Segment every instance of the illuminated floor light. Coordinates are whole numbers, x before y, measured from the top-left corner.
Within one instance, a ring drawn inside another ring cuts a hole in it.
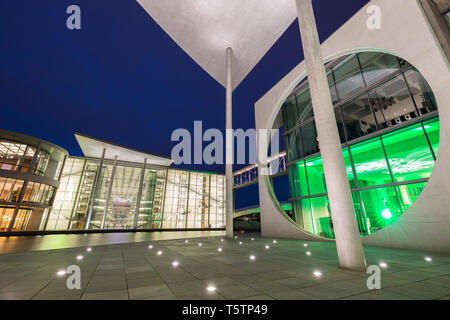
[[[174,261],[172,264],[173,267],[178,267],[179,266],[179,262],[178,261]]]
[[[308,251],[307,250],[306,255],[310,256],[312,254],[310,253],[312,252]]]
[[[188,243],[190,241],[186,240],[185,239],[185,243]]]
[[[250,255],[249,259],[250,257],[250,260],[254,260],[257,258],[253,255]]]
[[[157,254],[158,255],[162,255],[162,251],[158,251]]]
[[[225,240],[223,238],[219,240],[222,242]]]
[[[239,237],[236,236],[233,238],[237,239]]]
[[[254,238],[251,238],[252,241],[254,241]]]
[[[307,247],[309,245],[305,243],[304,242],[304,247]]]
[[[212,286],[208,286],[206,289],[208,290],[206,291],[212,292],[216,291],[216,287]]]
[[[82,260],[83,259],[83,255],[79,255],[75,258],[78,260]]]
[[[57,275],[59,276],[63,276],[67,273],[66,272],[65,270],[61,270],[57,272]]]
[[[431,262],[432,260],[433,259],[429,257],[425,257],[425,259],[427,262]]]
[[[221,248],[216,249],[220,252],[222,252],[223,249]]]
[[[384,262],[380,262],[379,265],[380,267],[385,268],[387,267],[387,264]]]
[[[198,246],[202,246],[202,243],[199,243]]]
[[[270,249],[270,247],[271,246],[267,245],[266,244],[265,249]]]
[[[273,243],[277,243],[277,240],[273,240]]]
[[[239,241],[239,245],[242,245],[242,243],[243,242]]]
[[[151,249],[153,248],[153,245],[149,245],[148,248]]]
[[[91,246],[90,248],[89,246],[86,250],[87,252],[91,252],[92,250]]]
[[[322,272],[318,271],[314,271],[313,274],[315,277],[321,277],[322,276]]]

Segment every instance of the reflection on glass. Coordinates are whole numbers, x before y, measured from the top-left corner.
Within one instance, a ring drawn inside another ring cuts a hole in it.
[[[313,219],[315,234],[323,237],[330,238],[334,238],[334,233],[331,215],[330,214],[330,209],[328,199],[325,195],[324,197],[314,197],[310,199],[311,203],[311,206],[313,214]]]
[[[341,106],[342,112],[343,120],[345,127],[348,140],[352,140],[366,135],[376,131],[377,127],[369,102],[367,95],[364,94],[346,103]]]
[[[310,158],[305,161],[306,165],[307,175],[308,182],[310,195],[326,193],[326,185],[324,172],[322,162],[321,155],[316,157]]]
[[[384,154],[381,144],[380,139],[377,137],[351,146],[350,148],[358,182],[358,186],[361,187],[380,185],[392,182]]]
[[[433,118],[424,122],[424,127],[434,153],[436,157],[437,157],[439,146],[439,135],[440,125],[439,118]]]
[[[421,124],[416,124],[411,126],[401,129],[385,135],[382,138],[383,143],[392,173],[395,182],[401,182],[411,180],[428,178],[431,174],[434,164],[434,160],[424,134]]]
[[[424,188],[426,183],[418,183],[414,184],[409,184],[405,185],[397,186],[397,193],[399,197],[400,202],[403,208],[403,211],[406,211],[414,202],[419,196]]]
[[[423,115],[433,111],[437,110],[437,106],[435,98],[428,83],[424,79],[416,69],[411,69],[405,72],[405,77],[407,81],[409,86],[418,110],[420,115]]]
[[[399,205],[396,193],[394,187],[388,187],[384,188],[380,188],[360,191],[360,193],[367,219],[368,226],[372,233],[395,221],[402,213],[402,211]]]
[[[316,131],[315,123],[316,122],[312,121],[307,124],[301,127],[301,134],[304,156],[307,156],[318,152],[319,150],[319,142]]]
[[[337,93],[338,93],[340,99],[344,100],[354,95],[358,92],[365,88],[358,61],[356,55],[353,54],[345,58],[334,67],[333,66],[333,71],[335,76]]]
[[[381,128],[387,128],[410,120],[417,117],[417,112],[405,82],[402,75],[399,75],[385,83],[370,91],[369,95],[373,104],[378,123]]]
[[[381,80],[387,76],[397,71],[400,67],[398,59],[394,56],[379,52],[364,52],[358,54],[363,72],[363,76],[365,80],[366,85],[369,86]]]

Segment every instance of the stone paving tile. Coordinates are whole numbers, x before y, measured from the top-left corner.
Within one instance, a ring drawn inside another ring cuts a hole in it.
[[[89,254],[85,247],[31,252],[0,254],[0,299],[193,299],[197,300],[220,299],[431,299],[447,299],[450,295],[450,255],[405,250],[368,247],[364,248],[368,264],[387,263],[388,267],[382,269],[381,290],[368,291],[366,284],[368,274],[343,270],[338,267],[335,244],[331,243],[277,239],[276,244],[270,239],[265,239],[253,235],[240,235],[235,239],[220,241],[220,237],[200,238],[184,243],[184,239],[95,246]],[[79,265],[81,270],[81,290],[68,290],[66,283],[67,276],[57,277],[56,272],[72,264]],[[322,272],[321,278],[313,275],[315,269]],[[207,291],[207,286],[216,286],[216,292]],[[424,261],[425,256],[432,256],[433,262]],[[175,268],[171,265],[176,259],[180,265]],[[250,262],[249,255],[256,255],[256,260]],[[80,253],[84,256],[83,260],[75,260]],[[306,256],[305,251],[312,251],[312,256]],[[266,244],[271,246],[269,250],[264,249]],[[156,254],[160,250],[164,253],[160,256]],[[224,248],[222,252],[217,251],[218,247]],[[149,243],[154,246],[149,250]]]
[[[217,290],[219,294],[223,296],[228,299],[235,299],[259,294],[259,292],[255,290],[250,287],[243,285],[235,285],[231,286],[219,286]]]
[[[274,299],[281,300],[318,300],[318,298],[306,293],[302,292],[298,290],[287,290],[289,291],[284,291],[273,293],[271,295]]]
[[[115,290],[111,291],[108,291],[91,293],[87,293],[83,294],[81,299],[84,300],[127,300],[129,299],[127,290]]]

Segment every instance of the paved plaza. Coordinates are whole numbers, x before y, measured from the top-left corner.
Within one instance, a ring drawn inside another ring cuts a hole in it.
[[[368,265],[382,265],[381,290],[368,290],[366,283],[369,274],[338,269],[335,243],[262,238],[257,234],[245,234],[231,240],[218,236],[194,238],[191,233],[189,239],[158,240],[75,247],[60,249],[18,252],[0,254],[0,299],[193,299],[197,300],[218,299],[297,299],[301,300],[322,299],[450,299],[450,256],[435,253],[370,247],[364,247]],[[69,290],[66,285],[67,275],[57,275],[57,271],[64,270],[71,265],[78,265],[81,270],[81,289]],[[95,236],[87,234],[84,239]]]

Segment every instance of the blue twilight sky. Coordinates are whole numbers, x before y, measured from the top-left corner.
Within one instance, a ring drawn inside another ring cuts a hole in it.
[[[175,143],[170,141],[170,134],[177,128],[184,128],[193,131],[193,120],[203,120],[203,129],[212,128],[225,129],[225,90],[181,50],[134,0],[53,0],[27,1],[1,0],[0,5],[0,92],[1,128],[21,132],[48,140],[67,149],[71,155],[83,155],[72,133],[76,131],[149,152],[169,156]],[[254,103],[289,71],[303,59],[297,20],[295,21],[234,92],[233,101],[233,128],[254,128]],[[321,42],[327,38],[362,7],[369,0],[347,0],[343,1],[313,0]],[[76,3],[81,9],[82,30],[72,31],[66,28],[66,7]],[[224,165],[183,165],[184,168],[209,171],[224,172]]]

